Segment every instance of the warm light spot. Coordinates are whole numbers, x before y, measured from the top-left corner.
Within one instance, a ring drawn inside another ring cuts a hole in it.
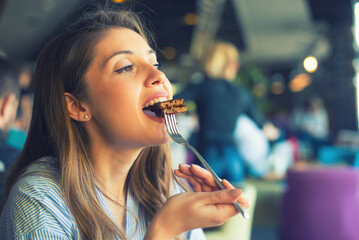
[[[186,25],[188,25],[192,26],[196,24],[197,22],[197,15],[193,13],[189,13],[184,16],[184,21]]]
[[[115,3],[122,3],[126,1],[127,0],[111,0]]]
[[[296,92],[302,91],[302,90],[311,84],[311,78],[308,74],[302,73],[303,74],[299,74],[294,77],[289,84],[289,89],[290,87],[291,91]]]
[[[170,60],[175,58],[177,54],[177,52],[175,48],[171,46],[167,46],[169,47],[164,48],[164,55],[166,59]]]
[[[305,58],[303,62],[303,67],[304,65],[305,70],[311,73],[315,72],[318,66],[318,63],[316,58],[312,56],[309,56]]]

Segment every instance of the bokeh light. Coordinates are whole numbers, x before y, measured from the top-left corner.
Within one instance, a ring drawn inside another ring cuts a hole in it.
[[[297,75],[290,81],[289,86],[289,87],[292,92],[299,92],[303,90],[308,86],[310,85],[312,80],[309,74],[302,73]]]
[[[312,73],[316,71],[318,66],[318,63],[316,58],[312,56],[309,56],[304,59],[303,64],[304,67],[307,72]]]
[[[164,50],[163,55],[164,53],[164,55],[167,60],[170,60],[175,58],[177,54],[177,50],[173,47],[171,46],[167,46],[169,47],[165,47]]]
[[[184,16],[184,21],[186,25],[192,26],[196,24],[197,22],[197,15],[193,13],[189,13]]]

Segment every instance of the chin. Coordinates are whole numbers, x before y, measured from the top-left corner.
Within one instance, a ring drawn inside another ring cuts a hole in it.
[[[160,145],[167,144],[173,141],[172,140],[170,137],[167,137],[165,138],[160,141],[159,140],[157,144],[154,145]]]
[[[163,136],[163,138],[157,138],[150,142],[152,143],[148,144],[151,146],[155,146],[167,144],[173,141],[172,140],[167,134],[167,136]]]
[[[150,146],[154,146],[166,144],[172,142],[172,140],[168,134],[167,131],[166,127],[161,126],[160,128],[154,128],[150,129],[150,131],[143,132],[138,134],[137,138],[144,146],[145,147]],[[142,142],[141,140],[142,138]]]

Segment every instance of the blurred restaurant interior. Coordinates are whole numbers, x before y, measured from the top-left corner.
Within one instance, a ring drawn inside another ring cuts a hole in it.
[[[175,91],[181,91],[187,83],[201,81],[201,69],[197,61],[203,56],[207,44],[216,40],[230,41],[240,50],[240,69],[234,83],[249,89],[259,108],[271,124],[271,128],[266,133],[267,152],[257,164],[265,164],[268,168],[265,173],[254,175],[248,174],[245,179],[253,196],[250,221],[244,220],[239,216],[218,228],[206,230],[208,239],[233,239],[272,240],[279,239],[326,240],[331,239],[336,240],[359,239],[359,230],[354,224],[359,218],[359,135],[358,130],[359,114],[359,3],[355,0],[160,0],[112,0],[111,5],[130,5],[150,22],[148,26],[154,34],[163,71],[171,81]],[[44,44],[85,10],[89,1],[83,0],[5,0],[0,2],[0,53],[8,58],[20,69],[34,70],[37,57]],[[306,129],[304,125],[306,111],[314,111],[318,105],[324,116],[323,124]],[[190,124],[192,118],[178,118],[181,131],[189,138],[197,129]],[[174,163],[187,162],[189,156],[178,153],[174,158]],[[258,151],[260,143],[254,143],[248,151]],[[192,111],[197,107],[189,101],[187,110]],[[325,133],[315,136],[321,128]],[[30,84],[25,92],[32,93]],[[174,151],[184,151],[173,145]],[[18,146],[21,150],[21,144],[14,142]]]

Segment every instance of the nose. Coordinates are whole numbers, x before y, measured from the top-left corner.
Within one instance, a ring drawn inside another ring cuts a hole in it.
[[[148,71],[148,75],[146,81],[145,80],[145,85],[148,87],[164,84],[167,80],[168,81],[164,73],[153,66],[152,65],[148,68],[150,68]]]

